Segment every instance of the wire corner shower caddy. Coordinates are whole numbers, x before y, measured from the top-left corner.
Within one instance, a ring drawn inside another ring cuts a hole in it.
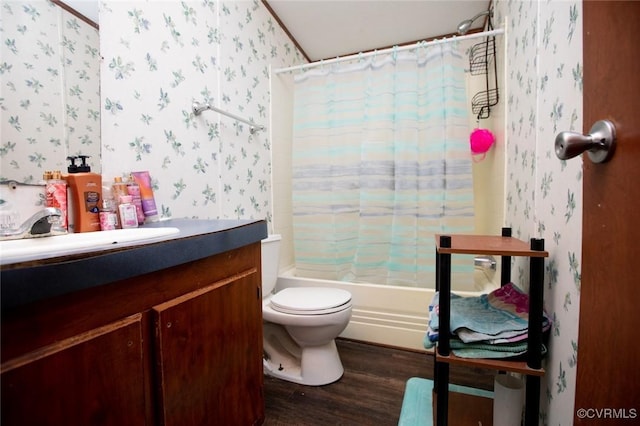
[[[498,78],[497,73],[496,47],[495,36],[487,36],[485,40],[472,46],[469,52],[469,71],[471,75],[485,75],[485,89],[475,94],[472,99],[471,104],[473,113],[477,115],[477,119],[484,119],[489,118],[491,112],[491,108],[497,104],[499,100]],[[491,70],[493,73],[493,80],[491,83],[490,76]],[[489,19],[489,28],[492,29],[491,21]],[[490,84],[493,83],[493,88]]]

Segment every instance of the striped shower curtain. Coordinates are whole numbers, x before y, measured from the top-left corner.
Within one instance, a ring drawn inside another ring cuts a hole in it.
[[[333,280],[413,287],[434,287],[434,234],[443,232],[468,233],[473,231],[473,201],[471,163],[468,145],[469,130],[463,59],[454,43],[446,43],[357,61],[348,64],[320,67],[295,77],[293,149],[293,216],[296,269],[298,275]]]

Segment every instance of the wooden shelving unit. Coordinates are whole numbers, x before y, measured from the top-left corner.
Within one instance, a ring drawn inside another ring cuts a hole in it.
[[[469,410],[479,409],[478,416],[487,418],[487,402],[468,395],[456,394],[449,395],[449,364],[455,364],[526,374],[525,426],[538,425],[540,378],[545,372],[541,366],[544,259],[548,254],[544,249],[544,239],[531,239],[530,244],[511,236],[511,228],[503,228],[501,236],[455,235],[436,235],[436,289],[440,292],[439,309],[439,323],[440,333],[436,351],[434,374],[434,423],[440,426],[448,426],[450,418],[452,425],[462,424],[458,415],[463,411],[468,415]],[[460,358],[451,353],[449,337],[450,323],[451,259],[452,254],[483,254],[498,255],[502,257],[501,282],[502,286],[510,281],[511,256],[523,256],[530,258],[530,279],[528,336],[526,361]],[[454,410],[452,405],[466,407],[464,410]]]
[[[439,355],[436,350],[436,362],[441,362],[488,369],[492,369],[498,371],[508,371],[523,374],[529,376],[542,376],[545,374],[545,370],[541,368],[537,369],[530,368],[525,361],[513,361],[498,359],[473,359],[457,357],[456,355],[450,354],[446,356]]]

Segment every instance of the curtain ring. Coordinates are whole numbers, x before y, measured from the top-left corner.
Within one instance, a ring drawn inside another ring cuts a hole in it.
[[[421,55],[426,53],[427,49],[427,44],[425,40],[423,40],[418,42],[416,50],[416,58],[419,58]]]
[[[392,54],[392,58],[394,62],[397,60],[398,50],[398,46],[396,45],[393,46]]]

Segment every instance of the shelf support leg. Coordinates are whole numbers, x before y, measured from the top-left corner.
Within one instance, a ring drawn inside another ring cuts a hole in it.
[[[451,270],[451,254],[436,252],[436,272],[437,270],[436,286],[439,290],[439,329],[437,349],[439,355],[447,357],[450,353],[450,312]],[[448,423],[448,395],[449,367],[448,363],[436,362],[434,371],[437,403],[436,406],[436,420],[438,426],[446,426]],[[440,236],[440,248],[451,248],[451,236]]]
[[[540,399],[540,377],[536,376],[527,376],[525,386],[525,411],[524,426],[537,426],[539,422],[538,422]]]
[[[449,371],[449,363],[441,363],[436,363],[435,368],[435,389],[437,405],[436,406],[436,426],[448,426],[448,393]]]
[[[528,334],[527,363],[528,367],[535,369],[541,369],[542,330],[543,308],[544,276],[544,258],[540,257],[530,257],[529,301]],[[544,240],[531,238],[531,250],[544,251]]]
[[[544,280],[544,258],[540,257],[530,257],[529,304],[528,333],[527,358],[527,366],[534,369],[541,369],[542,351],[542,331]],[[528,376],[526,379],[526,389],[525,426],[533,426],[538,424],[538,419],[540,400],[540,378],[536,376]],[[539,239],[531,238],[530,245],[531,250],[540,251],[544,251],[544,239]]]
[[[501,286],[503,286],[511,281],[511,256],[507,256],[503,255],[501,258]],[[509,227],[502,227],[501,237],[512,237],[512,229]]]

